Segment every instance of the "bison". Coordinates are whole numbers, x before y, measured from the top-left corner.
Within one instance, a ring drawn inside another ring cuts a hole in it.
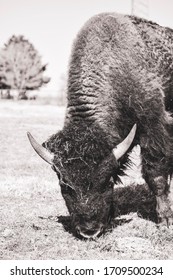
[[[71,216],[73,231],[76,236],[87,238],[94,238],[100,236],[108,225],[114,214],[115,204],[113,207],[113,188],[129,161],[128,154],[135,145],[139,144],[141,148],[142,172],[143,176],[156,198],[157,221],[169,225],[173,224],[173,215],[168,197],[169,191],[169,180],[173,171],[173,125],[171,96],[173,91],[173,31],[149,21],[132,16],[121,15],[114,13],[103,13],[93,17],[86,23],[78,34],[73,44],[68,73],[66,115],[63,129],[52,136],[41,145],[28,133],[29,140],[37,153],[49,164],[58,176],[62,194]]]

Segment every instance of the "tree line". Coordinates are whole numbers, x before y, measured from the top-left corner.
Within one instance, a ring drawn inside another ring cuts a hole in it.
[[[12,94],[9,93],[13,91],[17,92],[17,99],[27,99],[27,90],[37,90],[50,81],[50,77],[44,76],[44,72],[46,71],[47,64],[42,64],[41,57],[38,52],[33,45],[26,39],[22,36],[17,36],[13,35],[4,46],[0,51],[0,90],[7,90],[8,94],[7,98],[13,98]]]

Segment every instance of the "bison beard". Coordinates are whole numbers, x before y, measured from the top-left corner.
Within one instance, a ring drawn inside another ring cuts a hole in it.
[[[60,181],[61,191],[72,219],[72,223],[75,233],[86,238],[99,236],[107,226],[112,215],[113,195],[113,186],[128,160],[128,152],[137,144],[141,145],[142,173],[144,178],[155,196],[156,204],[157,220],[168,225],[173,224],[173,215],[168,197],[169,189],[168,177],[173,174],[173,129],[172,106],[168,101],[172,98],[173,86],[173,59],[172,55],[173,43],[173,31],[148,21],[134,17],[125,16],[113,13],[104,13],[91,18],[80,31],[73,45],[68,74],[67,96],[68,101],[64,126],[62,130],[54,135],[41,146],[37,142],[29,133],[28,136],[32,146],[41,157],[52,166]]]

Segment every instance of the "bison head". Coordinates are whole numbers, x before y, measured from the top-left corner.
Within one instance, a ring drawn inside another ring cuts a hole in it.
[[[86,238],[94,238],[99,236],[103,233],[111,219],[113,212],[113,189],[114,183],[119,167],[119,159],[127,152],[133,141],[136,130],[136,125],[134,125],[127,137],[122,142],[112,149],[106,145],[106,141],[101,139],[100,135],[92,133],[86,129],[83,138],[81,133],[71,133],[65,129],[62,131],[54,135],[47,141],[41,145],[28,132],[28,137],[32,146],[41,158],[51,165],[52,168],[56,173],[59,179],[62,195],[65,200],[68,210],[71,216],[73,232],[76,236]]]

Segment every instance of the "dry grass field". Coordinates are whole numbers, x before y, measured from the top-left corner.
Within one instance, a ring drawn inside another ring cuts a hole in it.
[[[173,228],[159,228],[152,222],[141,219],[135,214],[130,214],[131,221],[118,226],[108,231],[104,236],[92,241],[88,241],[78,240],[65,230],[62,224],[57,221],[57,216],[69,216],[60,192],[57,178],[49,166],[45,163],[35,154],[28,141],[25,132],[30,131],[41,143],[50,135],[58,130],[62,127],[65,111],[64,107],[49,105],[42,106],[32,102],[22,102],[0,101],[0,218],[0,259],[33,259],[31,260],[40,259],[173,259]]]

